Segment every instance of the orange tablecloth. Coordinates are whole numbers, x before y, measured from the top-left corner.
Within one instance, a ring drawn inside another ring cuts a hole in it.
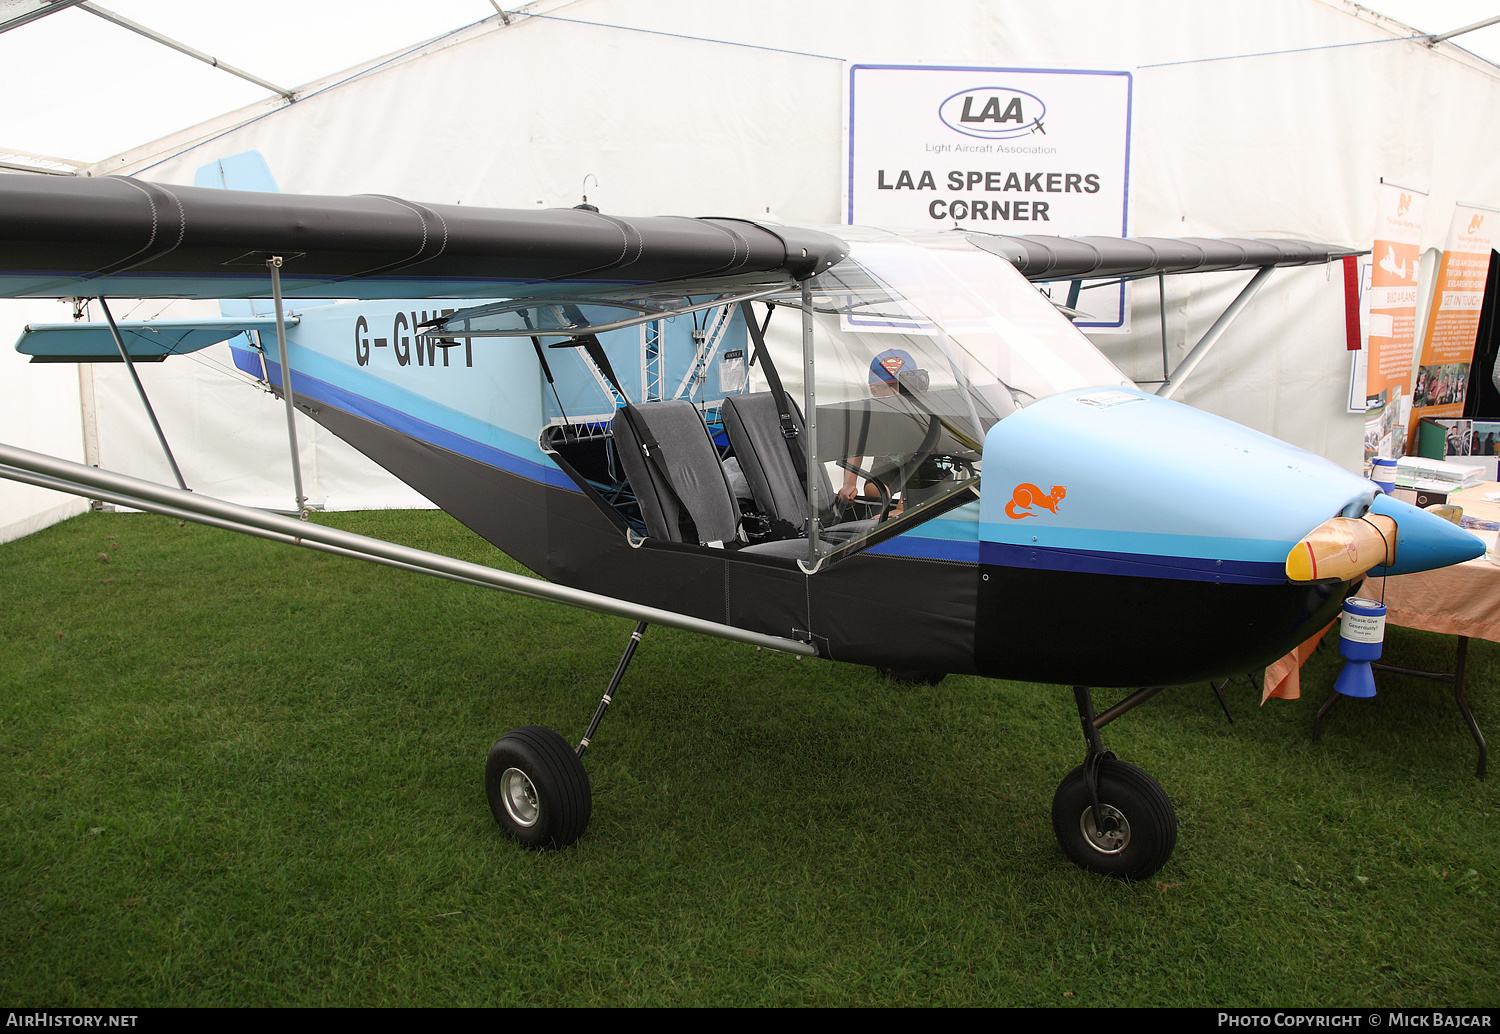
[[[1383,601],[1387,607],[1387,623],[1404,627],[1500,642],[1500,567],[1483,558],[1432,571],[1383,579],[1371,578],[1357,591],[1358,596]],[[1332,624],[1266,669],[1262,703],[1272,697],[1297,700],[1300,696],[1300,668]],[[1500,519],[1500,503],[1485,503],[1482,496],[1500,491],[1500,484],[1490,482],[1454,494],[1449,501],[1464,508],[1465,515],[1490,520]]]

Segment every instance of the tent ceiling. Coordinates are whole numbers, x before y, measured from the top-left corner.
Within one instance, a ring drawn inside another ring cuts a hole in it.
[[[26,110],[10,110],[0,148],[60,156],[85,165],[267,97],[267,88],[236,79],[79,10],[65,10],[84,0],[0,0],[0,87],[9,96],[31,98]],[[487,18],[497,18],[494,0],[320,0],[315,5],[292,0],[205,4],[198,0],[109,0],[110,11],[289,90],[321,77]],[[1424,33],[1443,34],[1500,13],[1496,0],[1367,0],[1362,5]],[[1451,41],[1500,65],[1500,27],[1497,23]],[[507,10],[568,8],[568,15],[588,21],[588,3],[500,1]],[[20,31],[2,31],[13,23]]]
[[[19,27],[0,34],[0,91],[28,102],[9,108],[0,147],[93,162],[224,113],[271,97],[273,84],[289,89],[490,17],[500,22],[491,0],[321,0],[313,5],[292,0],[259,0],[255,3],[203,3],[199,0],[106,0],[107,10],[251,74],[263,84],[244,81],[67,3],[39,0],[0,0],[0,26],[19,19]]]

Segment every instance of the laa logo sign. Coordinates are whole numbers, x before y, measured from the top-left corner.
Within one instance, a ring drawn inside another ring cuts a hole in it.
[[[951,129],[968,136],[984,139],[1002,139],[1046,132],[1043,124],[1047,106],[1036,96],[1027,92],[1000,86],[986,86],[960,91],[944,100],[937,109],[941,121]]]

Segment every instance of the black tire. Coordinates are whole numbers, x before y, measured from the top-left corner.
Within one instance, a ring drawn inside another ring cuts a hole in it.
[[[514,729],[498,740],[491,749],[486,762],[485,781],[486,792],[495,820],[509,835],[528,848],[561,848],[569,846],[585,832],[591,818],[591,787],[588,775],[572,747],[557,732],[538,725]]]
[[[1100,764],[1097,778],[1100,807],[1106,810],[1105,820],[1122,820],[1122,826],[1099,842],[1090,835],[1095,826],[1083,766],[1074,769],[1063,779],[1054,796],[1052,815],[1054,832],[1065,853],[1078,866],[1092,872],[1127,881],[1143,880],[1153,875],[1169,860],[1175,846],[1178,828],[1174,809],[1163,788],[1149,775],[1138,767],[1107,757]]]
[[[942,682],[947,677],[945,672],[910,669],[898,669],[881,667],[876,669],[880,674],[893,681],[910,685],[925,685],[934,686]]]

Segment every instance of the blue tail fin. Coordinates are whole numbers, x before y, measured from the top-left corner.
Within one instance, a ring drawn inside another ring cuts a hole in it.
[[[279,189],[263,155],[256,149],[215,160],[200,167],[195,174],[194,185],[200,187],[278,193]]]
[[[198,168],[194,180],[194,186],[235,190],[279,193],[279,188],[263,155],[257,150],[250,150],[212,161]],[[222,316],[242,318],[270,315],[274,312],[274,304],[268,299],[222,299],[219,304]],[[248,335],[240,335],[229,341],[236,367],[258,378],[264,376],[258,353],[254,351]],[[322,302],[301,302],[299,309]]]

